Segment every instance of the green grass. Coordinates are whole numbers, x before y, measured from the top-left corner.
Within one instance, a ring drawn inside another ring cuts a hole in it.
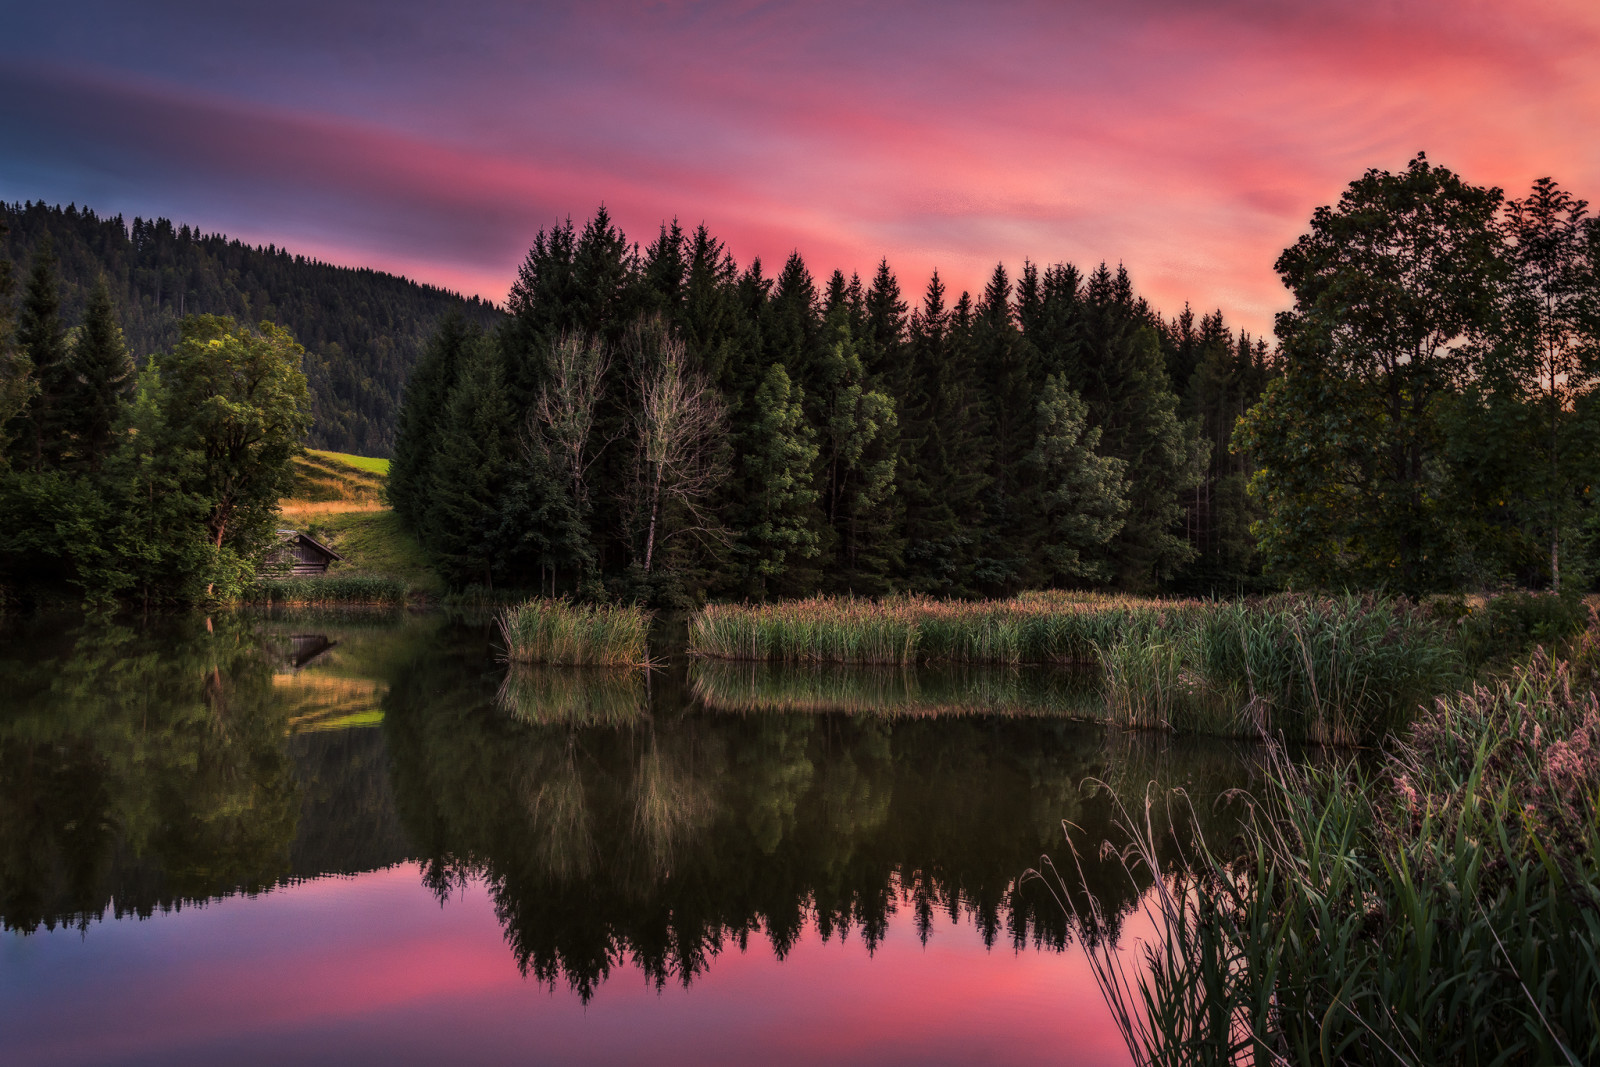
[[[1297,767],[1280,754],[1268,784],[1252,806],[1241,848],[1218,854],[1199,842],[1188,870],[1175,874],[1160,865],[1150,811],[1121,812],[1130,876],[1155,885],[1144,901],[1161,935],[1143,953],[1118,956],[1106,945],[1104,915],[1080,911],[1084,947],[1135,1061],[1150,1063],[1600,1063],[1600,702],[1592,692],[1574,692],[1566,666],[1538,655],[1511,679],[1441,700],[1399,736],[1376,769],[1351,762],[1324,772]]]
[[[571,666],[641,666],[649,664],[647,640],[651,615],[637,606],[579,604],[563,599],[555,600],[535,598],[501,611],[498,621],[509,661],[514,663]]]
[[[390,460],[386,458],[370,457],[321,450],[307,449],[307,455],[323,460],[329,464],[346,466],[387,478],[390,466]]]
[[[431,597],[443,595],[446,586],[429,564],[423,549],[391,510],[339,512],[319,515],[295,527],[324,541],[345,557],[343,562],[332,564],[327,578],[362,576],[386,577],[404,583],[415,593]]]

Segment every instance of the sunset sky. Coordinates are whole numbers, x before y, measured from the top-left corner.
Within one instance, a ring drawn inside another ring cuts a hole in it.
[[[280,2],[250,5],[7,0],[0,43],[0,199],[86,203],[105,213],[159,215],[346,264],[375,266],[500,301],[535,232],[570,215],[580,223],[603,201],[632,239],[648,241],[665,218],[708,224],[744,265],[757,254],[774,269],[796,247],[819,278],[835,267],[867,274],[884,255],[912,294],[936,266],[954,289],[980,287],[995,263],[1124,261],[1140,290],[1170,315],[1187,302],[1259,332],[1286,300],[1271,263],[1312,214],[1366,168],[1399,169],[1417,150],[1473,180],[1517,193],[1549,173],[1578,195],[1600,200],[1600,5],[1593,0],[1373,2],[858,4],[737,2],[606,4]]]

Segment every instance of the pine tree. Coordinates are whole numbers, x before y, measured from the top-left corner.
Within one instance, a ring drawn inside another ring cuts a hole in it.
[[[957,596],[973,591],[972,563],[985,518],[981,496],[987,487],[987,462],[980,397],[972,363],[970,298],[964,292],[955,309],[946,309],[944,285],[935,272],[910,327],[910,383],[902,422],[905,463],[898,491],[904,498],[907,584],[915,590]]]
[[[30,362],[17,345],[12,312],[12,296],[14,286],[11,261],[0,257],[0,474],[9,468],[11,447],[18,434],[26,430],[20,421],[35,388]],[[0,238],[5,234],[5,227],[0,225]]]
[[[60,314],[60,286],[52,242],[47,237],[36,250],[24,292],[17,336],[22,353],[29,361],[37,387],[27,409],[28,434],[19,444],[25,453],[25,462],[35,470],[58,467],[70,447],[68,398],[72,381],[64,326]]]
[[[835,589],[860,593],[885,593],[901,559],[890,502],[895,490],[898,421],[893,399],[870,387],[850,326],[852,308],[841,292],[823,326],[820,356],[814,361],[812,387],[821,411],[820,446],[822,502],[831,535],[824,547],[833,557],[830,583]]]
[[[986,593],[1010,593],[1037,578],[1037,555],[1040,542],[1038,484],[1023,473],[1035,443],[1036,353],[1016,325],[1010,301],[1011,285],[1003,265],[997,265],[977,310],[973,326],[973,345],[989,446],[988,490],[984,499],[988,525],[983,541],[985,562],[978,564],[986,577]]]
[[[114,310],[108,286],[103,277],[91,293],[81,330],[77,334],[70,358],[73,376],[67,399],[70,415],[70,432],[76,438],[76,460],[93,471],[99,471],[113,444],[113,431],[121,407],[131,393],[133,382],[133,369]]]
[[[1120,531],[1129,507],[1124,461],[1096,453],[1101,436],[1100,430],[1087,426],[1088,408],[1065,384],[1060,374],[1047,376],[1037,407],[1037,437],[1028,467],[1038,481],[1046,529],[1042,542],[1050,582],[1106,581],[1111,575],[1098,550]]]
[[[408,382],[399,417],[394,454],[387,483],[388,498],[398,517],[414,534],[424,530],[433,485],[432,466],[439,451],[439,435],[450,391],[454,387],[464,353],[481,342],[462,316],[450,313],[443,319]]]
[[[491,346],[480,341],[464,350],[455,382],[448,393],[437,436],[436,455],[430,473],[429,499],[422,539],[440,570],[453,585],[477,583],[493,588],[497,563],[502,565],[504,545],[495,536],[502,531],[501,501],[511,460],[508,450],[513,413],[508,398],[500,358]]]
[[[819,537],[811,519],[818,495],[812,485],[812,472],[819,453],[805,416],[803,390],[793,385],[783,365],[774,363],[768,370],[751,403],[749,447],[742,457],[744,479],[752,494],[746,505],[735,550],[742,564],[744,590],[751,596],[762,597],[812,591],[795,575],[797,565],[820,554]]]

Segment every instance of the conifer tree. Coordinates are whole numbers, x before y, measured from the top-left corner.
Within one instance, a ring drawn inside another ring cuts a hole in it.
[[[13,282],[11,261],[0,257],[0,474],[9,467],[12,442],[25,428],[20,421],[35,388],[31,372],[31,363],[17,345],[12,310]],[[4,236],[4,227],[0,225],[0,237]]]
[[[828,314],[823,329],[820,357],[814,363],[812,387],[820,397],[821,417],[820,453],[823,505],[831,535],[828,546],[833,556],[831,585],[838,589],[860,593],[886,592],[900,556],[890,501],[895,489],[897,415],[892,397],[870,387],[850,326],[852,307],[842,295]]]
[[[806,587],[796,580],[795,572],[800,562],[813,559],[820,553],[819,537],[811,519],[818,495],[812,485],[812,472],[818,456],[815,436],[804,415],[804,391],[792,383],[782,363],[770,366],[751,404],[748,448],[741,457],[745,482],[751,493],[744,510],[740,540],[734,549],[741,562],[745,589],[750,596],[763,597],[805,591]]]
[[[501,503],[511,458],[508,452],[513,415],[498,354],[489,345],[480,341],[465,348],[455,381],[447,396],[437,436],[437,454],[430,471],[430,506],[427,511],[424,542],[442,573],[454,584],[478,583],[493,588],[497,563],[502,563],[505,546],[495,535],[502,530]]]
[[[406,386],[386,491],[394,511],[411,531],[422,532],[433,486],[431,467],[439,451],[439,435],[449,395],[455,383],[464,352],[479,343],[479,337],[459,314],[448,314],[441,322]]]
[[[35,470],[57,467],[70,448],[68,395],[72,384],[64,324],[61,317],[60,284],[52,243],[47,238],[36,250],[23,295],[17,337],[23,355],[28,359],[36,386],[27,411],[30,434],[19,444],[26,453],[25,462]]]
[[[1120,531],[1129,506],[1124,461],[1096,453],[1102,432],[1087,425],[1088,408],[1065,384],[1061,375],[1047,376],[1037,407],[1037,435],[1029,470],[1038,480],[1045,527],[1042,543],[1047,577],[1051,582],[1104,581],[1110,577],[1109,568],[1098,550]]]
[[[67,397],[70,430],[74,438],[77,463],[98,472],[112,446],[113,431],[121,407],[130,394],[133,382],[133,369],[113,307],[109,289],[103,276],[91,293],[82,326],[77,334],[70,358],[74,376]]]

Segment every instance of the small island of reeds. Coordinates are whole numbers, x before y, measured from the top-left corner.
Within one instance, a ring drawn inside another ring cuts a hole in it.
[[[582,604],[563,599],[533,598],[503,610],[497,620],[505,645],[505,657],[513,663],[576,666],[637,667],[649,664],[647,641],[651,615],[641,607],[630,605]]]
[[[1278,596],[1257,601],[1164,600],[1044,591],[1002,601],[969,602],[900,597],[879,601],[818,598],[770,605],[710,605],[690,621],[690,653],[706,658],[800,664],[1040,664],[1092,666],[1101,672],[1107,718],[1130,728],[1166,727],[1217,735],[1272,736],[1334,744],[1367,744],[1404,722],[1421,703],[1449,688],[1462,664],[1446,623],[1412,604],[1379,597]]]

